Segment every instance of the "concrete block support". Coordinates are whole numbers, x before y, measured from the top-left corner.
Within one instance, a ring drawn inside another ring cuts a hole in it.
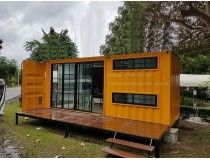
[[[164,142],[175,144],[178,143],[178,133],[179,129],[175,128],[170,128],[170,130],[165,134],[163,138]]]

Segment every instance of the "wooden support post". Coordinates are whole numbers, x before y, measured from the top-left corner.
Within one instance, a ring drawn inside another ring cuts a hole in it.
[[[157,140],[155,143],[155,158],[160,158],[160,140]]]
[[[69,127],[70,126],[66,125],[66,129],[65,133],[64,138],[67,138],[69,133]]]
[[[18,118],[19,114],[17,112],[16,114],[16,125],[18,125]]]

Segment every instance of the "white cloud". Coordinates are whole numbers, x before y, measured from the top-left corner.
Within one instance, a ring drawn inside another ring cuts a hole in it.
[[[73,40],[77,45],[80,53],[79,55],[83,57],[86,56],[93,56],[98,54],[100,45],[103,44],[108,30],[108,24],[112,21],[117,14],[117,9],[123,3],[119,2],[93,2],[90,1],[86,2],[0,2],[0,36],[4,41],[2,53],[9,58],[14,58],[20,62],[25,59],[30,55],[24,49],[24,43],[31,40],[36,39],[40,39],[42,36],[41,28],[47,31],[52,26],[58,31],[64,29],[68,29],[70,35]]]

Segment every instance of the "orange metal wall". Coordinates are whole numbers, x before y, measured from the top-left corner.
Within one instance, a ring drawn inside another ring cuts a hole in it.
[[[23,85],[22,83],[23,111],[24,111],[42,108],[50,108],[51,69],[51,64],[58,63],[64,63],[83,62],[104,60],[104,97],[103,114],[107,116],[111,116],[157,123],[171,125],[176,121],[179,116],[179,63],[177,59],[169,53],[157,52],[149,52],[151,53],[131,54],[117,55],[106,57],[101,56],[99,57],[81,58],[49,61],[45,63],[36,63],[29,61],[24,61],[23,64]],[[147,94],[157,94],[157,107],[141,106],[137,105],[123,104],[112,103],[112,92],[132,93]],[[112,68],[114,59],[138,58],[145,57],[149,57],[153,56],[158,56],[158,69],[148,69],[144,70],[140,69],[130,70],[113,70]],[[39,103],[39,98],[42,97],[42,104]]]
[[[171,85],[170,94],[171,92],[170,113],[171,123],[169,124],[173,125],[180,116],[180,64],[178,60],[175,56],[172,55],[171,58]]]
[[[48,100],[45,95],[49,88],[46,87],[46,65],[43,63],[36,63],[31,61],[25,60],[27,61],[23,61],[22,65],[23,69],[22,74],[22,107],[23,111],[35,110],[36,109],[49,108],[49,105],[46,105]]]
[[[142,54],[134,54],[115,56],[106,59],[105,64],[106,62],[105,87],[105,95],[104,114],[107,116],[111,116],[131,119],[170,125],[170,64],[170,60],[171,54],[165,53],[144,53]],[[127,70],[113,70],[112,68],[113,60],[116,59],[137,58],[144,57],[150,57],[153,56],[158,56],[158,69],[149,69]],[[157,107],[142,106],[138,105],[122,104],[112,103],[112,92],[132,93],[147,94],[157,94]]]

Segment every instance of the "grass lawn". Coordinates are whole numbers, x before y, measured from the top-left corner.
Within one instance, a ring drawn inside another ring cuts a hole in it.
[[[5,134],[4,135],[4,139],[8,139],[12,140],[15,146],[19,147],[19,151],[23,157],[54,157],[58,155],[62,155],[65,157],[106,157],[106,154],[100,151],[104,147],[108,145],[105,141],[110,135],[89,130],[78,128],[72,127],[69,137],[64,139],[64,127],[60,125],[52,123],[49,123],[37,120],[29,119],[19,118],[19,125],[15,125],[15,112],[21,110],[21,109],[17,100],[7,105],[4,116],[0,118],[1,128]],[[210,157],[210,125],[206,126],[198,125],[187,123],[183,121],[180,127],[180,142],[175,145],[163,144],[161,151],[161,157]],[[41,129],[36,129],[37,127],[41,127]]]

